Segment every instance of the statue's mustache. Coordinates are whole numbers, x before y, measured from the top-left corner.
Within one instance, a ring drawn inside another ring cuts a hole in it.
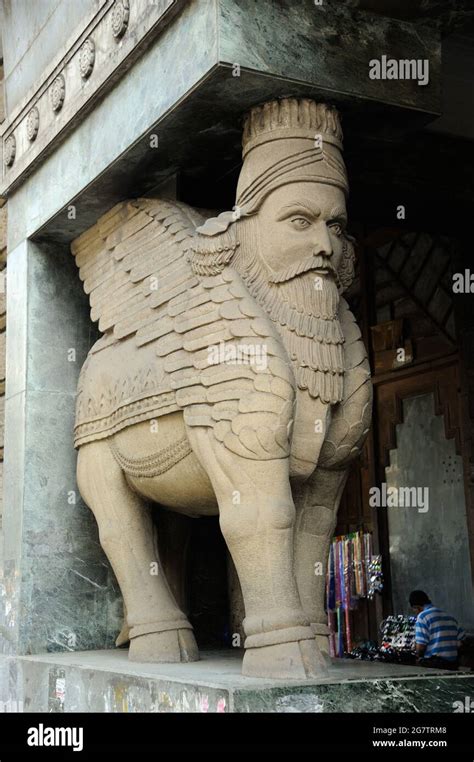
[[[336,271],[329,256],[321,255],[312,255],[312,256],[293,263],[287,267],[274,273],[270,278],[270,282],[276,284],[286,282],[296,277],[312,270],[319,270],[323,269],[336,276]]]

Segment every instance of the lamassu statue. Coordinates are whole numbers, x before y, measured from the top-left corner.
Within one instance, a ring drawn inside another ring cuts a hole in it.
[[[131,659],[138,661],[187,661],[199,658],[192,627],[175,600],[160,563],[148,504],[151,500],[172,511],[194,516],[220,514],[220,527],[236,567],[245,603],[244,675],[299,679],[321,675],[326,670],[327,630],[324,603],[324,581],[328,549],[350,460],[358,455],[370,424],[372,396],[368,361],[356,322],[341,294],[353,278],[354,247],[345,232],[347,180],[342,155],[342,135],[336,110],[306,99],[282,99],[253,108],[244,119],[243,165],[238,184],[236,208],[205,222],[198,212],[183,203],[144,198],[118,204],[72,244],[94,319],[103,333],[88,355],[79,380],[75,437],[80,492],[98,521],[101,543],[116,574],[124,599]]]

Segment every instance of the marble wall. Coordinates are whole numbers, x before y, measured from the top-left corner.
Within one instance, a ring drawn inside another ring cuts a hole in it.
[[[68,252],[51,246],[25,242],[9,254],[9,316],[7,328],[9,357],[15,356],[15,364],[9,366],[6,394],[6,450],[5,471],[4,562],[2,624],[0,631],[0,649],[5,653],[33,653],[48,651],[111,647],[121,624],[121,599],[116,582],[99,544],[95,520],[80,498],[75,479],[76,456],[72,438],[77,377],[93,338],[87,301],[77,276],[74,260]]]
[[[395,613],[409,613],[408,597],[412,589],[424,589],[436,605],[455,616],[464,628],[474,629],[474,604],[470,568],[469,543],[466,519],[466,505],[463,482],[462,459],[456,454],[454,439],[446,440],[443,416],[435,416],[433,394],[424,394],[403,400],[404,423],[397,425],[397,450],[391,451],[391,464],[386,470],[387,488],[414,487],[422,491],[423,505],[403,507],[399,506],[387,508],[389,531],[393,603]]]

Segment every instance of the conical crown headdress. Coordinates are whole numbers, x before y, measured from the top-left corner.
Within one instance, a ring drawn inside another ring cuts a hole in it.
[[[315,182],[335,185],[348,194],[348,183],[346,170],[342,157],[342,132],[338,112],[334,107],[308,99],[285,98],[254,107],[244,117],[243,138],[243,163],[237,187],[236,205],[233,211],[224,212],[206,221],[197,231],[197,235],[191,247],[191,260],[194,270],[201,275],[212,274],[219,271],[231,260],[238,245],[234,223],[239,219],[257,212],[266,197],[277,188],[293,182]]]
[[[243,166],[240,174],[237,191],[237,206],[242,215],[251,214],[257,210],[267,195],[278,187],[293,182],[320,182],[335,185],[348,193],[348,180],[342,156],[342,132],[338,113],[334,107],[308,99],[285,98],[268,102],[261,106],[253,107],[245,117],[243,135]]]

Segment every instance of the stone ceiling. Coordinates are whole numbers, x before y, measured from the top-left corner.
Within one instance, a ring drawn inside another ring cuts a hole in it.
[[[443,35],[449,34],[455,31],[469,32],[474,34],[474,0],[343,0],[348,7],[355,7],[385,16],[403,19],[418,20],[429,23],[441,28]]]

